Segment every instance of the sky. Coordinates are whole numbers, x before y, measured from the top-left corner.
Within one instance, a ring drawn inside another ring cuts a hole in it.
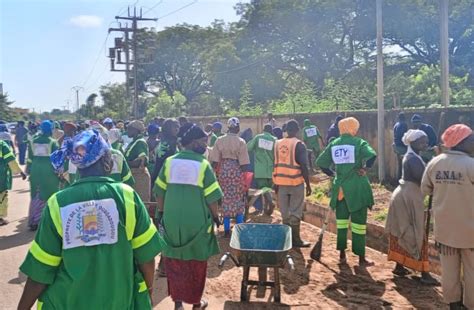
[[[78,93],[82,103],[89,94],[97,91],[100,86],[109,82],[124,82],[124,72],[109,72],[110,61],[106,56],[107,48],[113,46],[114,33],[107,38],[108,27],[117,27],[114,17],[118,14],[126,15],[127,5],[143,6],[143,12],[149,11],[144,17],[160,18],[157,22],[143,22],[142,27],[154,27],[158,30],[180,23],[196,24],[206,26],[216,19],[221,19],[227,22],[238,20],[234,7],[238,0],[131,0],[127,1],[119,0],[0,0],[0,83],[3,83],[3,91],[9,94],[9,99],[15,101],[13,106],[30,109],[39,112],[49,111],[55,108],[66,109],[69,101],[70,109],[75,108],[75,92],[70,89],[75,85],[85,88]]]

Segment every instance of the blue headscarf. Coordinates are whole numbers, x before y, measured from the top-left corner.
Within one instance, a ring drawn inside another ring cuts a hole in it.
[[[0,132],[8,132],[8,128],[7,128],[6,124],[2,124],[4,123],[0,124]]]
[[[54,123],[48,120],[46,120],[41,123],[40,128],[43,134],[50,135],[52,135],[52,132],[54,127]]]
[[[79,169],[87,168],[97,162],[106,152],[110,150],[110,147],[97,130],[86,130],[72,138],[66,139],[60,149],[52,153],[50,157],[53,166],[56,172],[62,172],[65,161],[68,159]]]
[[[148,125],[147,130],[148,134],[151,135],[157,135],[160,131],[159,126],[153,123],[152,123]]]

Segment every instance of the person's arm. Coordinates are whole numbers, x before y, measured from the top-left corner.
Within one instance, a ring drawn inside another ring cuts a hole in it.
[[[247,146],[243,139],[241,139],[241,145],[240,143],[238,158],[241,169],[242,172],[250,171],[250,159],[248,151]]]
[[[258,136],[255,136],[254,138],[247,143],[247,146],[248,152],[253,152],[255,149],[258,138],[259,140]]]
[[[304,143],[299,142],[296,146],[295,151],[295,161],[300,165],[302,173],[302,175],[305,181],[306,185],[306,194],[307,196],[311,195],[312,191],[309,176],[308,162],[307,155],[307,150],[304,144]]]
[[[123,160],[121,175],[122,182],[128,185],[132,186],[135,184],[135,180],[131,172],[128,164],[126,160]]]
[[[217,181],[216,177],[208,163],[205,171],[204,180],[204,195],[206,203],[209,209],[214,222],[216,223],[219,228],[220,222],[218,214],[218,204],[219,200],[223,197],[223,193]]]
[[[420,188],[423,194],[426,195],[432,195],[433,193],[434,185],[431,179],[431,163],[433,162],[430,162],[427,166],[425,170],[421,181],[421,185]]]
[[[21,297],[17,308],[19,310],[30,310],[33,306],[36,301],[47,287],[47,285],[37,282],[28,277]]]
[[[139,264],[138,267],[145,281],[149,294],[151,301],[151,303],[153,303],[152,296],[154,279],[155,267],[155,261],[154,256],[150,261],[143,263]]]
[[[315,163],[323,172],[324,173],[330,177],[334,176],[335,172],[332,170],[330,168],[333,163],[332,158],[330,145],[328,145],[316,160]]]

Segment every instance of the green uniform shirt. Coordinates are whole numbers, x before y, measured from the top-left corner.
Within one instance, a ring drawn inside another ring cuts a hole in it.
[[[13,153],[11,148],[9,147],[7,143],[0,139],[0,193],[12,188],[12,174],[10,169],[8,163],[16,159]]]
[[[122,150],[123,144],[119,141],[117,141],[113,143],[112,142],[111,146],[113,149],[118,151],[123,152],[123,148]]]
[[[211,256],[219,253],[219,247],[214,233],[212,216],[208,206],[220,199],[223,195],[210,164],[203,156],[191,151],[182,151],[166,160],[155,183],[154,191],[157,196],[164,197],[164,209],[163,220],[164,232],[163,237],[164,241],[163,256],[183,260],[196,260],[205,261]]]
[[[349,211],[353,212],[373,205],[374,201],[371,187],[367,176],[359,176],[358,170],[364,166],[366,161],[376,156],[376,153],[370,145],[363,139],[346,134],[343,134],[330,143],[317,159],[316,163],[319,167],[328,169],[333,165],[335,166],[336,176],[333,182],[330,206],[334,209],[336,207],[339,187],[342,187],[344,195]]]
[[[40,135],[35,135],[28,145],[28,154],[27,169],[30,175],[30,184],[31,190],[30,194],[32,198],[36,195],[37,188],[39,189],[40,199],[45,201],[53,194],[59,190],[59,179],[53,168],[50,159],[50,154],[58,149],[57,141],[50,136],[39,134]]]
[[[223,133],[215,134],[217,133],[212,133],[210,141],[210,145],[208,146],[212,147],[214,146],[218,138],[224,135]]]
[[[319,131],[317,127],[313,125],[311,125],[303,128],[303,140],[307,147],[312,150],[318,152],[320,151],[320,147],[319,140],[321,136]]]
[[[274,158],[274,149],[276,138],[269,133],[265,132],[255,136],[252,140],[247,143],[247,147],[250,152],[254,152],[255,163],[254,164],[254,177],[257,179],[263,178],[264,179],[272,179],[273,172]]]
[[[125,157],[127,161],[132,161],[138,158],[142,157],[146,158],[146,163],[144,164],[147,164],[149,155],[149,150],[148,145],[143,136],[139,135],[128,145],[125,151]]]
[[[160,251],[161,247],[159,235],[146,210],[144,204],[131,187],[115,182],[111,179],[102,177],[89,177],[78,181],[70,187],[59,192],[49,199],[43,213],[38,231],[24,262],[19,269],[34,281],[49,285],[40,297],[39,302],[43,310],[56,309],[151,309],[147,287],[136,265],[151,261]]]

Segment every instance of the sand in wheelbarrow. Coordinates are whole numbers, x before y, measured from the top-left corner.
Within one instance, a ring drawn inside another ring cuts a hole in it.
[[[335,234],[327,233],[324,240],[321,263],[313,261],[308,257],[311,249],[293,250],[290,253],[295,260],[296,270],[291,272],[288,268],[280,269],[282,298],[282,304],[276,304],[272,302],[273,295],[271,289],[259,289],[255,287],[249,287],[249,302],[240,303],[240,288],[242,277],[242,268],[236,268],[229,259],[222,271],[217,266],[221,256],[215,256],[209,260],[207,282],[204,296],[209,302],[209,309],[338,309],[342,308],[359,309],[408,309],[412,308],[425,309],[448,309],[442,301],[441,289],[422,285],[416,275],[405,278],[394,277],[391,271],[395,265],[387,260],[386,255],[370,249],[367,250],[367,258],[374,262],[376,266],[365,268],[357,268],[357,257],[348,251],[347,265],[338,265],[338,252],[335,248]],[[156,285],[155,309],[173,309],[173,304],[167,295],[166,280],[160,279]],[[319,229],[307,223],[303,223],[302,230],[302,238],[314,243],[319,233]],[[264,216],[251,216],[250,221],[256,222],[277,223],[282,222],[277,211],[272,217]],[[222,232],[218,232],[222,252],[230,250],[228,245],[229,239],[222,239]],[[256,268],[252,268],[250,278],[258,279]],[[269,280],[273,280],[273,272],[269,271],[268,276]]]

